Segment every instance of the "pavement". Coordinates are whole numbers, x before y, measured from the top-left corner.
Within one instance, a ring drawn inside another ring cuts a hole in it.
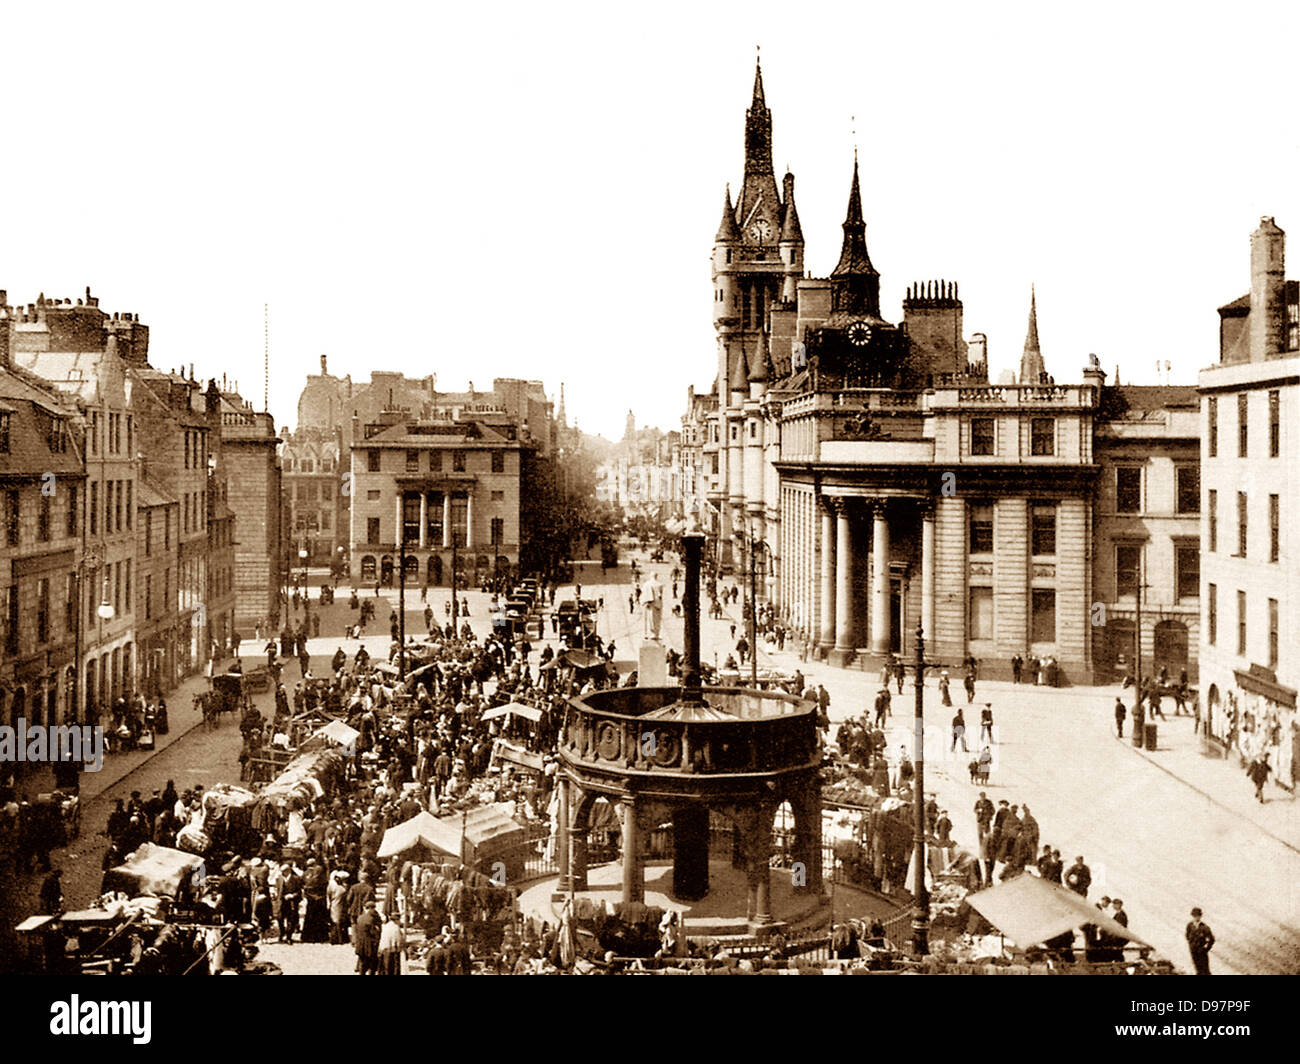
[[[1157,750],[1141,751],[1115,736],[1113,708],[1118,686],[1047,688],[981,680],[966,720],[973,734],[983,702],[991,702],[995,716],[994,769],[987,791],[991,799],[1029,806],[1040,826],[1041,841],[1059,848],[1068,867],[1076,855],[1084,856],[1094,876],[1090,897],[1123,897],[1133,930],[1181,968],[1191,970],[1183,933],[1192,906],[1200,906],[1218,939],[1211,962],[1216,973],[1300,973],[1300,807],[1294,794],[1270,782],[1261,805],[1237,761],[1207,755],[1188,715],[1159,722]],[[926,787],[949,812],[958,842],[977,853],[973,805],[980,789],[971,785],[967,765],[973,754],[951,750],[949,722],[955,710],[942,706],[934,681],[924,687]],[[869,710],[879,686],[878,674],[801,660],[796,642],[780,652],[759,648],[759,664],[790,672],[799,667],[810,685],[824,684],[831,696],[829,712],[833,725]],[[617,641],[620,659],[633,658],[644,637],[643,610],[629,609],[630,571],[625,554],[618,570],[602,571],[598,561],[577,564],[584,597],[604,597],[600,633]],[[724,608],[724,620],[702,618],[702,658],[723,661],[744,629],[739,604]],[[894,688],[892,710],[886,729],[891,761],[905,744],[915,759],[914,686],[909,678],[900,697]],[[682,647],[682,619],[671,615],[671,561],[651,564],[645,551],[634,554],[642,571],[656,570],[666,589],[661,639],[668,646]],[[964,705],[966,696],[957,682],[951,687],[955,704]],[[557,601],[572,593],[561,587]]]

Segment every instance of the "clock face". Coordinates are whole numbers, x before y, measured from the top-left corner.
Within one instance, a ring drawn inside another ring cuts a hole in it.
[[[756,220],[748,227],[747,234],[752,242],[759,243],[768,241],[772,238],[773,232],[771,225],[767,220],[763,219]]]
[[[855,346],[861,347],[866,345],[870,340],[872,333],[870,326],[864,322],[854,322],[848,329],[847,334],[849,341]]]

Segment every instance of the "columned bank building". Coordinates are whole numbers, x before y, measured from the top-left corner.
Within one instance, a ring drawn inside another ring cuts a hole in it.
[[[1158,437],[1166,423],[1148,415],[1163,397],[1109,386],[1097,359],[1089,358],[1077,384],[1057,384],[1044,370],[1033,299],[1019,374],[1012,383],[990,384],[983,335],[965,340],[957,284],[937,279],[908,286],[900,323],[886,319],[880,304],[880,277],[869,256],[856,157],[853,166],[839,260],[827,278],[806,276],[792,174],[778,186],[771,165],[771,120],[759,71],[746,123],[744,181],[734,202],[729,190],[713,253],[714,317],[718,340],[717,406],[704,447],[706,518],[718,562],[740,572],[752,562],[764,574],[759,584],[787,623],[806,634],[829,661],[873,667],[887,654],[910,653],[918,621],[934,659],[957,663],[970,654],[988,664],[986,675],[1006,674],[1012,656],[1055,659],[1066,681],[1091,682],[1098,655],[1122,670],[1126,656],[1105,633],[1117,612],[1132,643],[1134,613],[1151,608],[1155,618],[1195,618],[1196,601],[1178,602],[1177,578],[1154,541],[1180,530],[1195,540],[1200,515],[1177,518],[1171,493],[1167,523],[1144,511],[1162,507],[1154,478],[1125,528],[1124,565],[1136,557],[1139,573],[1115,570],[1111,515],[1098,501],[1114,498],[1115,469],[1093,450],[1099,422],[1137,407]],[[1184,448],[1193,473],[1198,460],[1195,439]],[[1183,631],[1180,668],[1189,664],[1185,621]]]

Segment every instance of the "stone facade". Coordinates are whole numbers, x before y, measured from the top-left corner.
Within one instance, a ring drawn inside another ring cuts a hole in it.
[[[149,363],[149,330],[134,314],[106,314],[88,290],[83,301],[39,299],[25,307],[11,307],[0,291],[0,371],[44,411],[61,411],[67,422],[66,470],[51,481],[52,521],[63,521],[76,547],[70,555],[54,550],[62,588],[52,599],[67,602],[69,646],[65,671],[43,681],[57,717],[93,721],[118,698],[134,691],[161,694],[230,645],[236,596],[260,617],[278,612],[279,562],[279,485],[274,434],[267,415],[252,415],[238,395],[210,385],[207,396],[191,370],[160,371]],[[235,543],[240,541],[251,586],[241,590],[236,577]],[[27,423],[13,436],[29,459],[35,428]],[[41,503],[20,493],[19,508],[38,514]],[[29,594],[20,580],[15,600],[21,617]],[[43,651],[47,665],[64,654],[62,647]],[[227,492],[239,491],[238,517]],[[48,554],[43,541],[35,540],[32,549]],[[237,454],[226,463],[224,442]]]
[[[1284,280],[1284,233],[1270,217],[1251,236],[1251,293],[1221,308],[1220,364],[1200,373],[1202,527],[1200,663],[1202,699],[1211,735],[1246,758],[1269,752],[1276,782],[1292,788],[1300,776],[1300,726],[1295,709],[1300,682],[1300,647],[1295,636],[1300,622],[1300,515],[1295,492],[1289,489],[1300,454],[1300,284]]]
[[[524,450],[531,446],[520,438],[520,426],[506,414],[412,422],[400,411],[384,412],[381,421],[367,426],[351,449],[351,561],[353,582],[368,586],[378,581],[385,586],[396,585],[399,543],[405,539],[408,584],[451,585],[454,545],[459,587],[483,583],[495,577],[517,573],[521,540],[520,507]]]
[[[1125,533],[1098,493],[1114,462],[1142,460],[1154,487],[1173,481],[1175,466],[1197,466],[1180,396],[1129,395],[1129,404],[1145,408],[1149,423],[1131,425],[1094,358],[1077,384],[1058,385],[1045,370],[1032,291],[1020,382],[990,386],[984,333],[962,338],[964,309],[955,283],[932,279],[907,286],[900,323],[888,321],[880,305],[880,276],[868,254],[857,161],[853,171],[839,260],[827,278],[806,277],[791,175],[777,188],[771,165],[771,122],[759,73],[746,122],[744,183],[734,206],[729,191],[713,252],[713,304],[718,343],[716,405],[706,413],[693,406],[684,420],[707,421],[699,449],[707,504],[701,518],[720,568],[757,566],[769,576],[761,585],[782,616],[834,662],[874,667],[888,654],[909,653],[919,624],[936,659],[955,663],[973,654],[985,676],[1009,675],[1012,656],[1055,659],[1067,681],[1088,682],[1094,677],[1095,628],[1109,605],[1116,625],[1101,646],[1110,669],[1126,603],[1114,588],[1113,537]],[[1195,597],[1178,600],[1173,558],[1194,532],[1195,515],[1174,512],[1147,510],[1137,516],[1151,531],[1147,562],[1153,619],[1142,623],[1147,655],[1163,650],[1168,664],[1194,664]],[[1173,660],[1174,624],[1184,628],[1182,660]]]

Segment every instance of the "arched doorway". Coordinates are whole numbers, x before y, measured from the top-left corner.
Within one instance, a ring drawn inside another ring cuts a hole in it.
[[[440,586],[443,581],[443,563],[440,555],[431,555],[428,559],[426,568],[427,578],[427,583],[432,586]]]
[[[394,573],[394,562],[391,555],[385,555],[381,557],[380,566],[380,582],[383,587],[391,587],[393,583]]]
[[[1162,666],[1168,667],[1176,675],[1178,670],[1185,667],[1189,660],[1189,644],[1187,627],[1181,620],[1167,619],[1156,624],[1154,631],[1154,665],[1157,670]]]
[[[417,556],[411,555],[406,555],[404,563],[405,575],[407,584],[419,583],[420,571],[419,560]]]
[[[14,693],[11,705],[10,719],[11,725],[16,728],[19,720],[24,719],[27,714],[27,692],[25,686],[20,686]]]
[[[374,556],[370,555],[366,555],[361,559],[360,576],[360,580],[365,584],[373,583],[376,577],[376,560]]]
[[[475,580],[477,585],[482,586],[489,580],[491,569],[489,558],[485,555],[480,555],[476,557],[475,574]]]
[[[504,580],[508,578],[510,572],[511,566],[509,558],[504,556],[497,556],[495,560],[495,577],[499,580]]]

